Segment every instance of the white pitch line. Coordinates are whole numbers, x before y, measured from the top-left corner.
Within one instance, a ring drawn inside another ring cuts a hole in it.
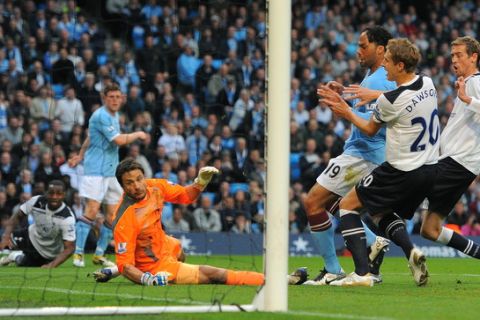
[[[60,288],[50,287],[37,287],[21,286],[23,287],[15,286],[5,286],[1,285],[0,288],[7,289],[19,289],[24,290],[45,291],[77,295],[88,295],[112,297],[118,297],[128,299],[141,299],[151,301],[172,302],[176,302],[186,304],[193,304],[204,305],[212,302],[206,301],[194,301],[187,299],[179,299],[159,298],[130,294],[116,294],[97,292],[87,291],[73,290]]]

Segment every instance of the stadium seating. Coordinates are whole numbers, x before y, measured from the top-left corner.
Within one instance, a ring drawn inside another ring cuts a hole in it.
[[[231,183],[230,186],[230,192],[233,196],[238,190],[241,190],[245,192],[248,192],[249,190],[249,185],[246,183]]]

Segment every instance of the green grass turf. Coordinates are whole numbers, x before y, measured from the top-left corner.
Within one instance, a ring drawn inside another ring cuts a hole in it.
[[[480,268],[479,261],[472,259],[428,259],[427,263],[431,275],[427,287],[416,287],[410,274],[405,259],[387,257],[382,268],[384,283],[371,288],[351,288],[296,286],[289,286],[289,310],[288,314],[252,313],[180,314],[161,314],[162,319],[281,319],[319,318],[330,319],[478,319],[480,310]],[[108,283],[98,284],[86,274],[95,270],[88,257],[86,269],[73,268],[69,260],[58,269],[50,270],[35,268],[18,268],[10,266],[0,268],[0,308],[60,306],[130,306],[197,305],[208,305],[219,300],[223,305],[233,304],[250,304],[256,292],[256,287],[241,287],[218,285],[204,285],[188,286],[174,285],[166,287],[144,287],[135,285],[124,279],[118,278]],[[228,257],[224,256],[204,257],[188,257],[188,263],[205,264],[236,269],[262,270],[262,257]],[[291,257],[289,261],[291,271],[300,266],[308,266],[311,276],[315,276],[320,266],[320,258]],[[119,318],[126,319],[154,319],[160,316],[147,315],[137,316],[127,315]],[[352,262],[350,258],[341,258],[341,263],[347,272],[352,270]],[[74,319],[105,319],[105,316],[87,316]]]

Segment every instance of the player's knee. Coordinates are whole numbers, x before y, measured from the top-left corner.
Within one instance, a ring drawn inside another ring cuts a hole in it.
[[[200,283],[209,284],[225,284],[227,281],[227,270],[220,268],[213,267],[205,265],[203,265],[199,267],[199,277]]]

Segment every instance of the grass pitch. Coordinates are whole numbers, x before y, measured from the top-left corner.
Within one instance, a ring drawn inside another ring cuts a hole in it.
[[[352,319],[367,320],[412,319],[478,319],[480,311],[480,262],[473,259],[448,259],[430,258],[427,262],[430,273],[429,284],[425,287],[416,287],[408,269],[406,259],[387,257],[382,267],[385,282],[372,288],[352,288],[297,286],[289,286],[289,313],[251,313],[171,314],[134,316],[130,315],[118,317],[125,319],[225,319]],[[73,268],[70,260],[59,268],[52,270],[30,268],[0,267],[0,308],[25,308],[55,306],[152,306],[176,305],[250,304],[256,292],[257,287],[239,287],[220,285],[198,285],[194,286],[178,285],[163,287],[144,287],[136,285],[122,278],[115,279],[108,283],[98,284],[86,275],[96,269],[87,256],[87,267],[83,269]],[[188,257],[188,263],[211,265],[236,269],[262,270],[262,257],[219,256],[203,257]],[[300,266],[308,266],[310,275],[314,277],[321,267],[320,258],[291,257],[289,261],[291,271]],[[341,258],[342,267],[349,273],[354,267],[350,258]],[[74,319],[106,319],[105,316],[87,316]]]

